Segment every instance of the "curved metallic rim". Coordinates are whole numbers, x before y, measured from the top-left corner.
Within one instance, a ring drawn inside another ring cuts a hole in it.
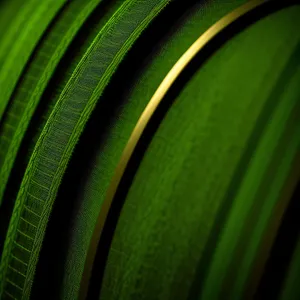
[[[184,70],[195,57],[208,44],[226,28],[250,12],[257,9],[265,4],[271,4],[277,1],[256,0],[252,0],[234,10],[222,18],[202,34],[180,58],[166,76],[150,100],[138,121],[125,147],[120,160],[118,164],[114,175],[108,188],[106,196],[101,208],[92,237],[90,245],[88,250],[81,282],[79,294],[79,299],[84,300],[87,296],[92,270],[99,243],[110,208],[119,187],[120,183],[138,143],[156,110],[171,87]],[[292,1],[286,1],[285,7],[295,3]]]

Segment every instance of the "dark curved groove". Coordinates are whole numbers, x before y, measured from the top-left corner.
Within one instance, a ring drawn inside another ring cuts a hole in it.
[[[111,0],[102,0],[88,18],[78,31],[59,63],[41,97],[41,99],[31,119],[21,144],[15,160],[14,166],[10,175],[4,195],[4,199],[0,211],[0,255],[4,245],[4,241],[13,209],[16,197],[32,151],[32,141],[34,140],[37,130],[42,122],[41,117],[45,115],[49,108],[49,104],[62,80],[66,74],[66,70],[78,53],[81,46],[92,31],[102,15],[106,12],[106,5]],[[47,33],[50,31],[54,23],[52,23],[52,26],[47,29]],[[48,272],[44,272],[42,277],[46,276]],[[30,62],[34,57],[35,53],[33,53]],[[56,16],[54,22],[59,16]],[[35,51],[39,51],[38,47]],[[39,275],[36,279],[40,279]],[[53,287],[51,289],[52,292]]]
[[[64,272],[64,260],[67,248],[65,246],[69,241],[69,235],[65,228],[70,228],[72,221],[72,213],[76,204],[74,200],[79,187],[78,181],[82,179],[79,175],[78,170],[85,167],[85,162],[84,157],[80,154],[77,158],[76,150],[71,159],[65,175],[59,188],[56,200],[54,202],[53,209],[48,222],[35,273],[35,277],[31,292],[31,299],[41,299],[42,294],[44,299],[59,299],[59,294],[62,287],[62,280]],[[109,10],[112,0],[102,0],[96,7],[81,27],[71,43],[68,49],[62,58],[55,72],[42,97],[45,101],[39,105],[38,109],[35,113],[35,118],[30,125],[31,129],[26,139],[26,143],[22,148],[24,152],[28,151],[28,148],[35,134],[34,128],[38,127],[40,123],[39,116],[44,115],[48,108],[49,102],[55,95],[57,89],[66,75],[66,71],[72,63],[74,59],[80,52],[80,48],[93,33],[100,20]],[[78,162],[73,172],[72,168],[74,164],[74,159]],[[24,166],[24,173],[27,167]],[[22,177],[18,181],[21,183]],[[65,190],[66,186],[70,187]],[[23,155],[21,154],[20,160]]]
[[[101,291],[101,283],[103,278],[106,261],[108,256],[109,250],[118,220],[121,211],[128,191],[136,173],[140,163],[152,139],[162,120],[163,120],[176,97],[180,92],[188,81],[208,58],[224,44],[229,39],[260,19],[280,9],[292,5],[298,1],[287,1],[283,3],[279,1],[270,1],[265,3],[257,9],[255,9],[242,16],[231,24],[206,45],[198,54],[180,75],[172,86],[155,112],[138,142],[133,154],[130,159],[121,180],[109,209],[105,224],[98,245],[92,272],[87,299],[91,299],[98,298]],[[196,287],[195,284],[190,295],[190,299],[194,299]],[[215,237],[209,244],[215,244],[216,240]],[[221,218],[218,221],[224,220],[224,211]],[[214,229],[218,231],[219,227]],[[197,287],[197,295],[199,290]]]
[[[83,136],[81,149],[77,155],[81,157],[88,154],[81,154],[88,151],[84,145],[93,137],[99,133],[99,120],[103,118],[107,119],[106,126],[109,126],[109,120],[113,120],[113,114],[119,110],[115,103],[110,103],[115,107],[110,111],[103,110],[104,103],[112,102],[111,99],[123,99],[129,86],[131,86],[134,81],[139,78],[139,75],[144,66],[148,64],[150,54],[164,42],[165,37],[171,33],[177,25],[179,20],[187,19],[192,12],[195,5],[199,5],[196,0],[187,0],[183,2],[175,0],[168,5],[156,18],[149,26],[139,38],[127,55],[124,61],[120,64],[119,69],[106,89],[103,96],[104,99],[98,105],[94,113],[85,130],[86,137]],[[102,263],[98,270],[93,273],[90,287],[88,292],[87,299],[96,299],[100,293],[100,289],[99,285],[102,280],[104,269],[102,270]],[[131,170],[136,170],[143,154],[135,159],[136,166],[131,166],[130,169]],[[105,238],[103,242],[108,242],[107,249],[109,249],[111,240]],[[100,136],[100,140],[93,142],[98,144],[98,150],[102,140]],[[158,119],[162,119],[164,116],[158,116]],[[130,78],[129,85],[127,79]],[[92,130],[96,133],[91,134]],[[165,22],[167,17],[168,23]],[[131,174],[134,176],[135,171]],[[120,215],[117,212],[116,216]],[[151,131],[150,136],[153,135]],[[205,3],[206,1],[200,1]],[[121,105],[123,103],[117,103]]]
[[[274,244],[265,268],[262,278],[255,295],[255,299],[276,299],[280,294],[281,289],[286,278],[287,271],[293,256],[293,253],[300,236],[300,227],[299,218],[300,204],[299,200],[300,190],[300,181],[299,181],[287,209],[285,213]]]
[[[292,54],[283,71],[274,85],[274,88],[269,96],[261,113],[258,118],[252,133],[248,140],[247,149],[243,155],[237,167],[236,172],[231,181],[228,192],[225,196],[220,209],[216,218],[215,224],[216,228],[213,228],[211,235],[211,239],[207,246],[206,252],[206,256],[204,256],[198,267],[198,277],[197,275],[194,283],[195,289],[204,276],[206,268],[208,268],[208,263],[211,259],[218,240],[218,233],[227,218],[227,214],[232,206],[232,201],[236,196],[237,191],[236,187],[239,186],[243,179],[245,174],[244,170],[246,169],[253,154],[253,149],[255,149],[261,137],[261,133],[263,129],[269,121],[281,95],[285,92],[286,85],[295,74],[296,68],[294,67],[295,61],[299,56],[300,52],[300,44],[298,44],[295,50]],[[237,270],[239,266],[232,260],[231,273],[227,274],[227,278],[223,281],[223,294],[226,290],[230,290],[232,283],[232,279],[234,274],[233,270]],[[235,259],[244,252],[247,245],[242,243],[236,249],[236,254]],[[255,293],[255,285],[247,287],[247,299]],[[261,276],[261,272],[257,271],[254,276],[257,281]],[[272,242],[268,240],[265,247],[268,248]],[[276,232],[276,228],[270,228],[268,233],[270,234],[272,230]],[[254,281],[250,277],[247,281]],[[284,209],[282,206],[281,210],[282,214]]]

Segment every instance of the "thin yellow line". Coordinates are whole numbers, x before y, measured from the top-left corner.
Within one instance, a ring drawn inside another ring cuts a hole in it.
[[[264,0],[252,0],[231,12],[222,18],[201,35],[181,57],[169,72],[160,85],[149,102],[138,121],[135,127],[123,152],[120,160],[107,192],[106,197],[100,211],[88,251],[83,273],[81,283],[79,295],[79,299],[83,300],[86,299],[90,277],[98,245],[103,229],[110,207],[128,163],[146,127],[157,108],[170,88],[181,73],[192,60],[208,43],[228,26],[249,12],[257,8],[266,3]]]

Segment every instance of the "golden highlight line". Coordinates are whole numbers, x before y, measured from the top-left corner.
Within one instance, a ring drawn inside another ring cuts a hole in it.
[[[107,192],[106,197],[101,208],[93,234],[87,256],[82,277],[79,296],[79,299],[85,300],[87,295],[92,269],[99,241],[103,231],[104,225],[112,203],[124,173],[131,157],[147,125],[161,102],[168,91],[182,72],[197,54],[210,42],[228,26],[251,11],[266,3],[264,0],[252,0],[241,6],[225,16],[213,25],[197,39],[181,57],[169,72],[164,79],[150,100],[138,121],[131,135],[123,152]]]

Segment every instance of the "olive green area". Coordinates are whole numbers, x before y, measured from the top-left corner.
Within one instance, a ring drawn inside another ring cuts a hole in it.
[[[10,1],[6,1],[1,4],[1,19],[0,23],[1,27],[1,44],[0,55],[1,67],[5,60],[5,56],[9,53],[10,49],[17,37],[21,26],[24,26],[26,19],[30,13],[33,13],[34,9],[34,0],[31,0],[26,2],[19,0],[14,0]]]
[[[252,156],[246,171],[245,176],[236,193],[232,207],[216,250],[211,268],[206,279],[208,285],[203,293],[203,298],[220,299],[216,292],[218,284],[223,284],[223,293],[232,299],[242,299],[243,288],[253,265],[256,254],[259,250],[259,245],[265,237],[264,233],[277,203],[282,198],[281,191],[289,175],[294,160],[300,145],[300,126],[298,117],[300,113],[300,104],[299,100],[300,90],[300,69],[297,65],[300,52],[299,36],[297,48],[280,77],[277,84],[270,96],[269,111],[273,111],[264,131],[260,142]]]
[[[2,43],[3,40],[6,39],[7,35],[8,35],[9,29],[12,25],[13,21],[14,21],[17,14],[23,9],[23,5],[25,4],[25,1],[21,0],[4,0],[0,1],[0,42]]]
[[[295,62],[290,60],[300,39],[297,35],[299,8],[293,7],[268,16],[229,41],[206,62],[186,85],[177,98],[154,136],[137,172],[121,213],[108,258],[100,299],[154,299],[188,299],[215,299],[219,298],[241,299],[245,281],[259,241],[263,238],[262,233],[269,218],[294,155],[299,146],[299,125],[295,116],[299,110],[298,100],[299,90],[295,83],[299,78],[299,72],[292,76],[281,77]],[[141,80],[131,94],[130,101],[138,94],[145,91],[146,84]],[[247,241],[246,248],[242,253],[235,252],[238,238],[243,242]],[[222,285],[228,274],[233,277],[228,280],[233,290],[226,290]],[[224,228],[215,221],[226,220]],[[197,294],[202,286],[204,294]],[[215,245],[219,236],[222,241]],[[234,268],[241,263],[242,269]]]
[[[150,1],[126,1],[107,22],[97,35],[79,62],[60,95],[38,139],[28,165],[19,191],[5,242],[0,268],[1,294],[8,293],[16,298],[29,299],[35,270],[47,223],[57,191],[69,159],[88,118],[101,94],[121,60],[139,35],[151,21],[164,7],[169,2],[164,0]],[[12,266],[17,260],[23,264],[22,274]],[[31,226],[29,231],[28,225],[24,227],[24,221]]]
[[[38,0],[28,0],[23,6],[17,14],[7,32],[1,40],[0,61],[0,81],[1,85],[0,104],[0,121],[12,94],[16,84],[34,48],[51,21],[62,7],[66,1],[64,0],[59,0],[55,1],[49,0],[42,1]]]

